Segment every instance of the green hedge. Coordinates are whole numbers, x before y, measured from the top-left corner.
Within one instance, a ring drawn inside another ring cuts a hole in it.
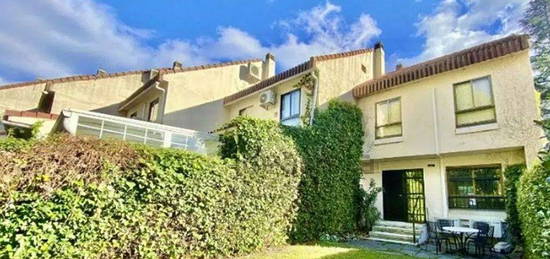
[[[517,205],[521,222],[522,233],[525,245],[526,252],[529,258],[546,258],[550,257],[550,184],[546,180],[550,175],[550,161],[537,165],[523,173],[521,177],[518,192],[518,196]]]
[[[64,136],[36,142],[25,152],[4,151],[11,149],[12,144],[0,143],[0,161],[5,161],[0,172],[10,176],[1,178],[3,198],[0,204],[0,257],[26,258],[31,257],[88,257],[92,258],[131,257],[214,257],[238,255],[285,242],[297,209],[295,203],[302,164],[291,140],[282,134],[276,123],[244,118],[233,122],[222,143],[225,156],[237,159],[220,159],[172,149],[160,149]],[[256,147],[255,152],[240,152],[234,155],[226,145],[231,145],[231,139]]]
[[[359,184],[362,171],[360,161],[362,154],[363,139],[362,114],[357,106],[339,101],[331,101],[326,110],[316,111],[313,124],[303,128],[287,127],[286,131],[294,139],[304,163],[304,174],[299,186],[300,200],[298,217],[292,233],[292,241],[299,242],[317,240],[324,234],[341,234],[357,230],[362,195]]]
[[[518,210],[517,209],[517,200],[518,192],[517,190],[519,183],[520,178],[526,167],[523,163],[506,167],[504,174],[505,180],[504,184],[505,184],[506,201],[505,206],[507,217],[506,221],[508,224],[508,228],[509,234],[513,243],[517,245],[521,244],[521,228]]]

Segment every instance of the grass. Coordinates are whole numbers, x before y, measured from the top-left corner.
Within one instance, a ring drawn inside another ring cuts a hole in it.
[[[282,247],[269,249],[269,250],[243,257],[243,259],[265,259],[269,258],[278,259],[311,259],[315,258],[332,259],[358,259],[383,258],[387,259],[391,258],[400,259],[412,259],[416,257],[387,252],[374,251],[362,249],[338,243],[326,242],[321,242],[321,243],[309,245],[290,245]]]

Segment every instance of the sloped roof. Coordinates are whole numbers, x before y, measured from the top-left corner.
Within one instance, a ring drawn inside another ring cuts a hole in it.
[[[309,61],[303,63],[282,72],[274,76],[261,81],[256,84],[224,98],[223,102],[226,104],[249,95],[273,85],[279,82],[297,75],[309,70],[314,67],[315,62],[321,62],[329,60],[353,56],[363,54],[374,50],[371,48],[362,49],[345,52],[324,55],[316,56],[311,57]]]
[[[359,98],[371,95],[400,85],[406,83],[464,67],[485,61],[498,58],[512,53],[521,51],[529,48],[528,35],[510,35],[510,36],[497,40],[489,42],[431,60],[391,72],[381,77],[367,81],[356,86],[353,90],[353,96]]]
[[[117,77],[129,75],[142,74],[151,70],[136,70],[134,71],[129,71],[123,72],[102,74],[84,75],[80,75],[58,78],[44,80],[40,80],[17,83],[0,86],[0,90],[3,90],[33,85],[49,83],[60,83],[74,81],[96,80],[97,79]],[[184,72],[207,69],[215,68],[234,65],[242,64],[246,64],[250,62],[261,62],[261,59],[248,59],[250,60],[245,60],[204,65],[187,67],[177,68],[161,68],[155,69],[165,74],[174,73]]]

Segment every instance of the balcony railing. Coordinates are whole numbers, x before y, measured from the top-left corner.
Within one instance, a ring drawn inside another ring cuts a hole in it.
[[[93,136],[102,139],[118,139],[130,142],[139,143],[159,147],[168,147],[188,150],[204,154],[210,154],[216,152],[218,141],[217,137],[213,134],[148,122],[116,116],[93,112],[70,109],[65,109],[59,119],[62,120],[62,125],[58,125],[58,128],[62,127],[65,130],[74,135],[81,136]]]

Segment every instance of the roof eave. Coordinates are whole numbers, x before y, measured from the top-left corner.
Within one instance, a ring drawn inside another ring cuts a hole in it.
[[[250,93],[233,100],[226,102],[224,100],[224,106],[228,106],[233,104],[239,101],[247,98],[261,91],[265,91],[272,88],[276,87],[284,83],[294,79],[300,76],[302,76],[308,73],[311,73],[314,69],[313,67],[309,69],[289,77],[270,85],[266,87]]]

